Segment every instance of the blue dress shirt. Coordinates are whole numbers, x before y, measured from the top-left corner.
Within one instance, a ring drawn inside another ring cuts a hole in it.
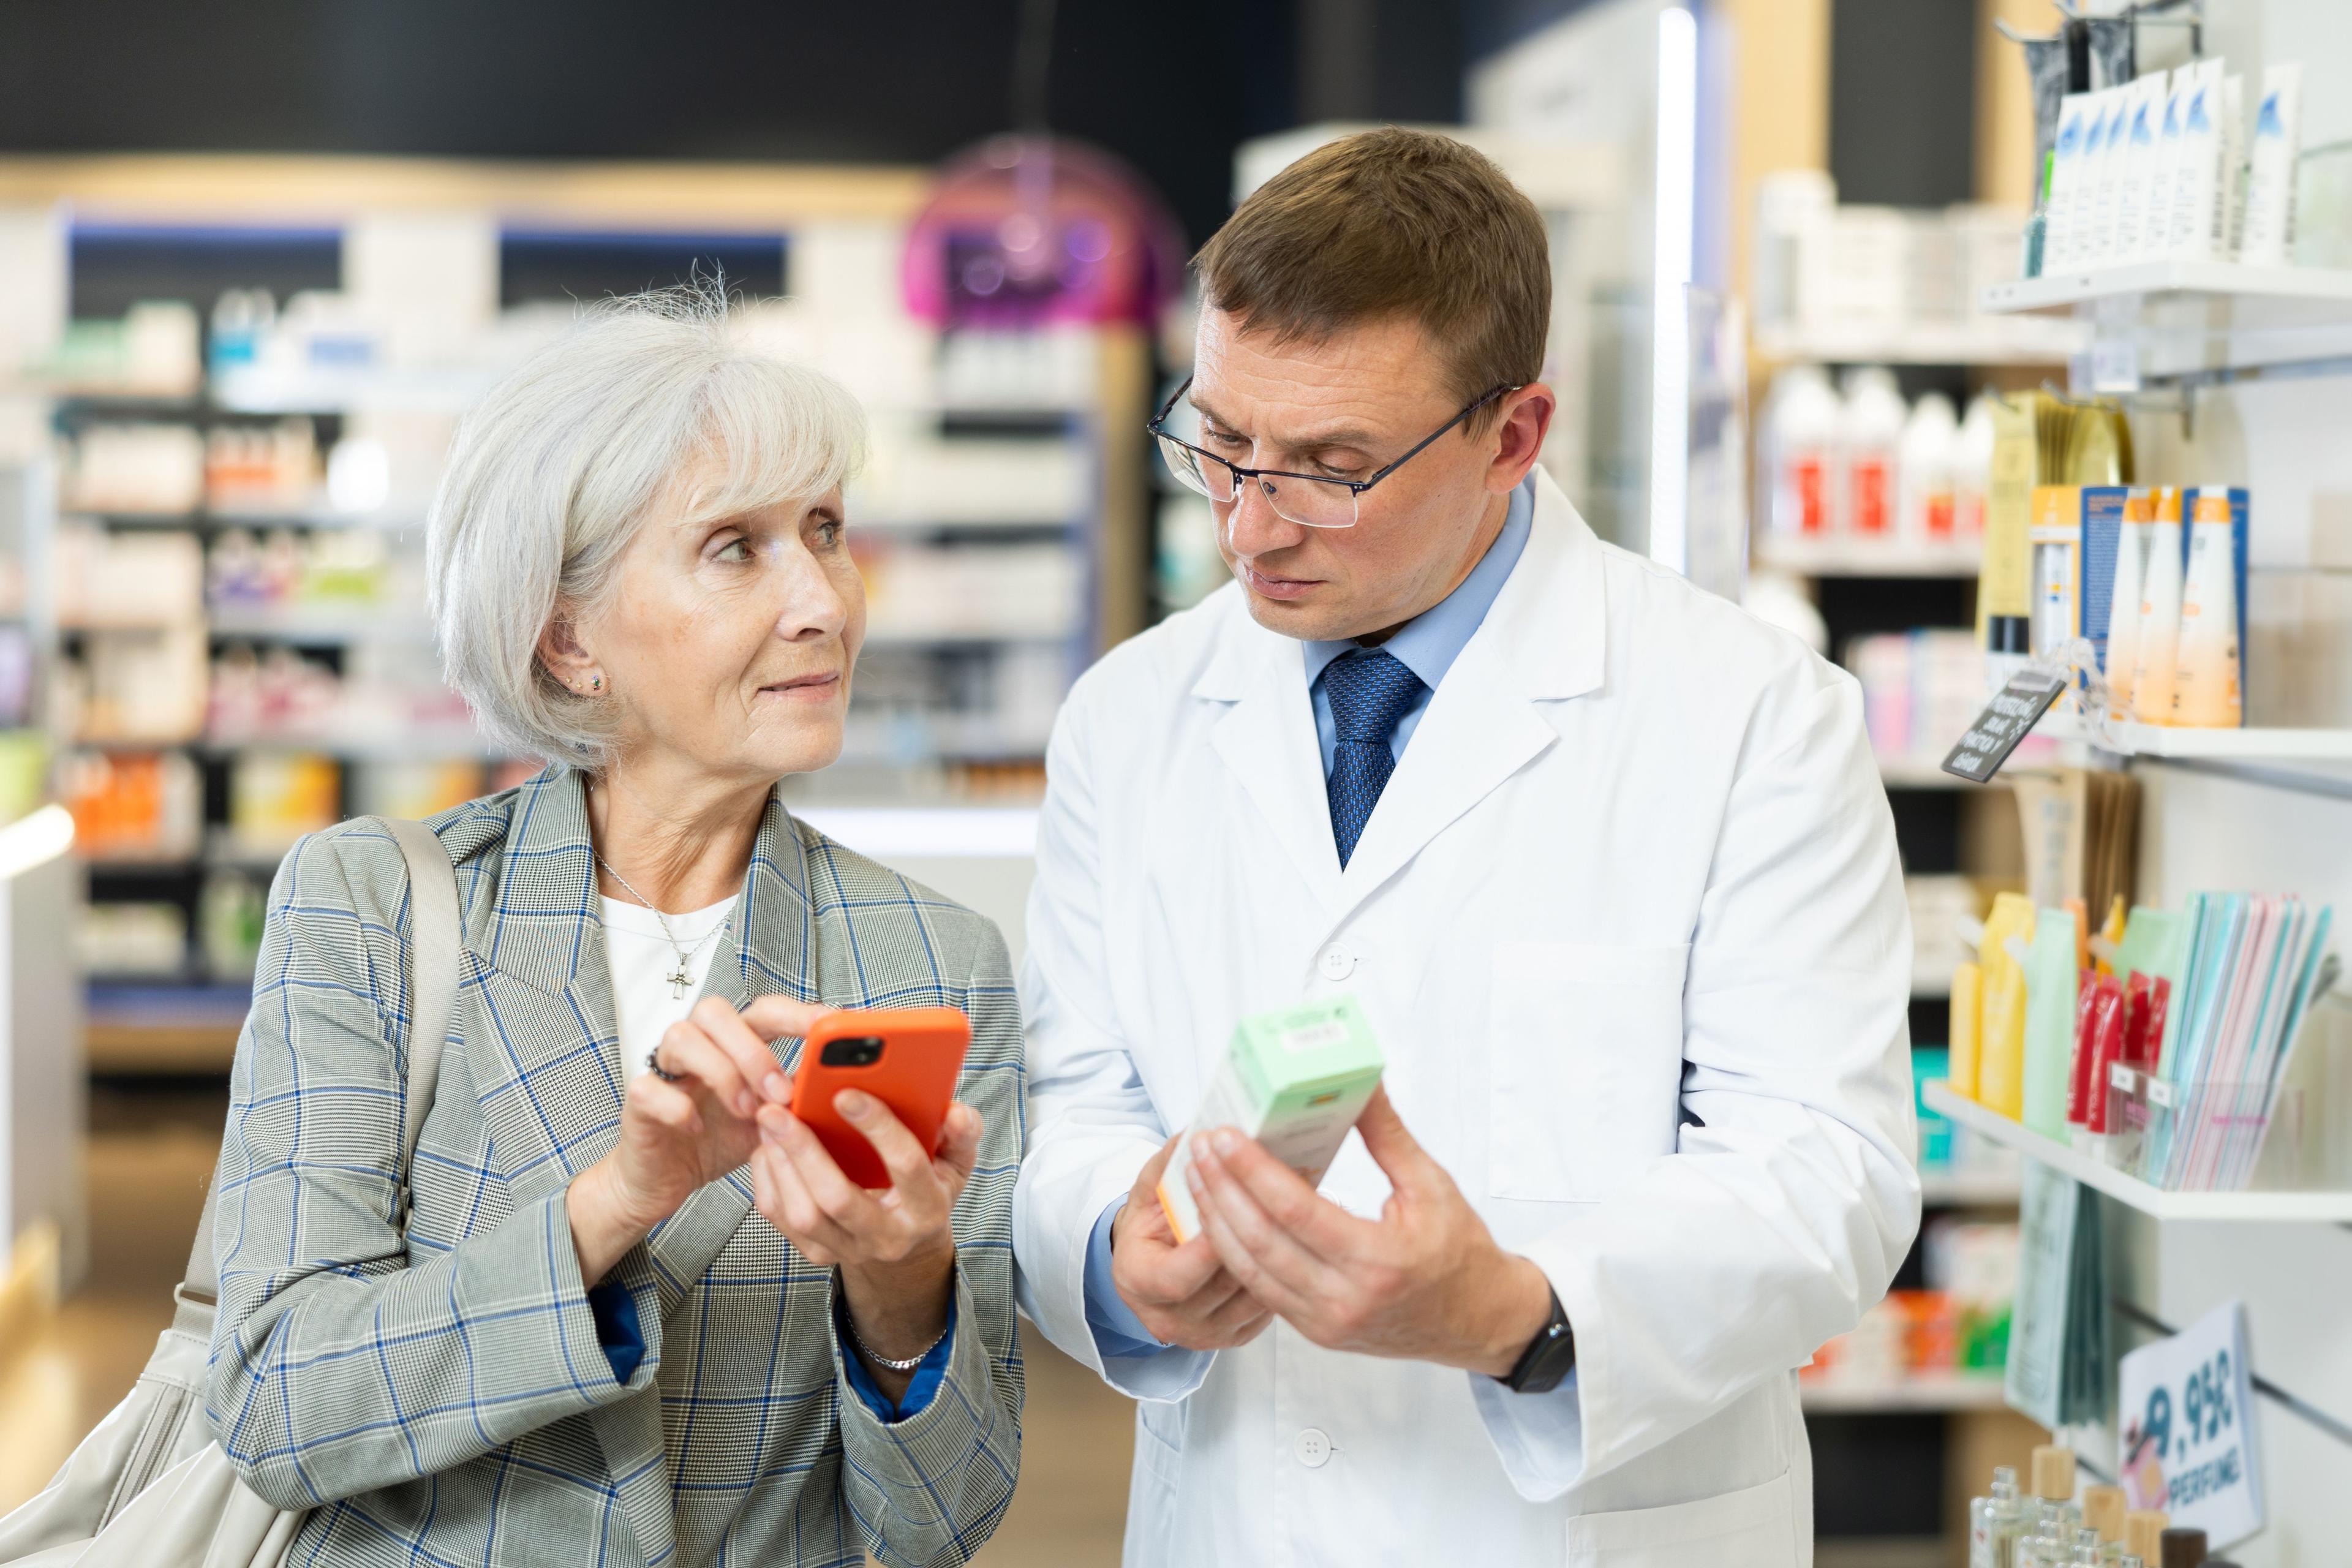
[[[844,1337],[843,1362],[851,1387],[877,1418],[888,1424],[902,1421],[924,1410],[941,1384],[951,1352],[956,1320],[955,1301],[950,1297],[946,1331],[917,1367],[904,1396],[894,1402],[884,1393],[852,1344]],[[608,1279],[589,1289],[585,1295],[615,1382],[625,1385],[641,1363],[645,1351],[642,1325],[635,1298],[621,1282]]]
[[[1391,751],[1399,761],[1443,679],[1480,626],[1523,552],[1531,531],[1535,495],[1532,474],[1512,492],[1503,526],[1480,562],[1446,598],[1402,627],[1381,647],[1412,669],[1426,688],[1420,700],[1399,720],[1391,739]],[[1111,1225],[1127,1200],[1124,1194],[1106,1207],[1093,1227],[1087,1254],[1084,1287],[1087,1321],[1104,1360],[1149,1355],[1171,1347],[1153,1337],[1118,1292],[1111,1275]],[[1304,674],[1309,684],[1323,770],[1328,780],[1334,760],[1338,733],[1321,677],[1329,663],[1359,646],[1351,641],[1304,642]]]

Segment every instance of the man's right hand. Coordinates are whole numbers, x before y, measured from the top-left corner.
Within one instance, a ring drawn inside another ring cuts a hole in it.
[[[1144,1167],[1111,1228],[1113,1281],[1120,1296],[1154,1338],[1182,1349],[1212,1351],[1238,1347],[1255,1338],[1271,1322],[1272,1313],[1252,1298],[1223,1267],[1205,1234],[1179,1245],[1160,1204],[1156,1188],[1178,1140],[1171,1138]]]

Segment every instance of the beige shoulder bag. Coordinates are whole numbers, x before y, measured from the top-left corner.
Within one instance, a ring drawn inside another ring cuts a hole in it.
[[[213,1240],[217,1188],[208,1195],[172,1322],[130,1394],[79,1446],[47,1489],[0,1521],[0,1566],[31,1568],[279,1568],[306,1514],[274,1507],[242,1483],[205,1420],[203,1390],[218,1291]],[[416,1005],[404,1131],[404,1165],[412,1159],[433,1095],[458,979],[459,921],[454,871],[436,835],[418,822],[384,820],[406,859],[414,910],[411,947]]]

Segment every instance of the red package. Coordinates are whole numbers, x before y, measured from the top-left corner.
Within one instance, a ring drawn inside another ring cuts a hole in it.
[[[2168,978],[2158,976],[2151,979],[2147,1026],[2136,1057],[2126,1058],[2128,1065],[2145,1072],[2155,1072],[2160,1065],[2160,1054],[2166,1028],[2171,986]]]
[[[2101,977],[2095,989],[2090,1028],[2091,1075],[2088,1081],[2085,1124],[2090,1131],[2103,1134],[2108,1131],[2108,1089],[2111,1067],[2119,1059],[2123,1041],[2125,1002],[2123,989],[2112,974]]]
[[[2100,982],[2095,982],[2089,971],[2078,977],[2077,1012],[2067,1100],[2067,1121],[2074,1125],[2085,1125],[2093,1079],[2092,1021]]]

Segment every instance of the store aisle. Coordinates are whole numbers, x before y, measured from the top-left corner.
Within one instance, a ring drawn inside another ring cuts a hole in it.
[[[180,1273],[205,1180],[215,1160],[224,1100],[215,1094],[115,1096],[95,1096],[89,1153],[93,1251],[88,1279],[41,1336],[0,1359],[0,1513],[38,1491],[79,1439],[128,1389],[170,1318],[170,1289]],[[1024,1327],[1029,1386],[1022,1483],[1010,1511],[981,1561],[988,1568],[1108,1568],[1118,1563],[1132,1443],[1131,1405]]]

